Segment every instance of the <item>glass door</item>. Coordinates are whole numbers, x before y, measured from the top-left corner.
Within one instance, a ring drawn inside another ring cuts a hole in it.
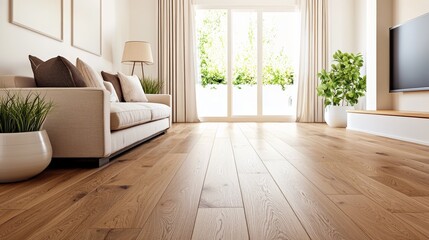
[[[197,11],[197,53],[200,79],[197,88],[197,98],[199,115],[203,120],[236,121],[264,121],[293,119],[296,107],[296,81],[299,58],[299,52],[300,24],[299,13],[292,11],[267,11],[255,9],[250,10],[236,9],[204,9]]]
[[[199,116],[208,117],[228,117],[227,67],[228,19],[227,15],[229,11],[221,9],[212,9],[210,10],[200,10],[196,11],[197,57],[200,78],[197,82],[196,91],[197,95],[198,111]]]
[[[257,66],[258,62],[257,39],[257,12],[239,11],[233,11],[231,20],[232,20],[232,81],[232,116],[257,116],[258,103],[257,99],[258,77],[258,71]]]
[[[295,80],[299,63],[299,45],[300,23],[299,14],[295,12],[262,12],[262,19],[263,38],[262,42],[263,54],[262,60],[263,64],[262,85],[262,114],[265,116],[271,116],[294,115],[296,110],[296,88]]]

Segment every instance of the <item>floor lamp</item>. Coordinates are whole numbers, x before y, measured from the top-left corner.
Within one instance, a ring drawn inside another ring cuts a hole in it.
[[[153,58],[150,44],[148,42],[142,41],[127,41],[125,44],[123,53],[122,62],[132,62],[133,66],[131,76],[132,74],[133,76],[136,63],[140,63],[141,64],[142,74],[142,79],[144,79],[144,63],[148,64],[152,64],[153,62]]]

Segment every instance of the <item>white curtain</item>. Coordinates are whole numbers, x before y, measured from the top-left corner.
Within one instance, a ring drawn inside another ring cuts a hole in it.
[[[195,83],[196,79],[194,49],[194,39],[193,35],[194,27],[194,13],[192,4],[192,0],[158,0],[158,5],[159,15],[158,13],[159,34],[158,39],[159,43],[158,47],[159,65],[159,78],[165,82],[164,92],[172,95],[173,103],[173,122],[198,122],[196,102],[196,94]]]
[[[301,44],[297,102],[297,122],[323,122],[324,107],[322,98],[317,96],[316,89],[319,83],[317,73],[323,69],[327,69],[329,63],[328,14],[328,0],[301,0],[300,4],[302,20],[301,37]]]

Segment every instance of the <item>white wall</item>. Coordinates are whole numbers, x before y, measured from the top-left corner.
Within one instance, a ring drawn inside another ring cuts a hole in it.
[[[356,13],[354,10],[354,0],[329,0],[329,15],[330,47],[330,59],[332,59],[332,54],[338,50],[345,52],[358,52],[357,46],[355,26]]]
[[[129,12],[128,0],[115,0],[103,1],[102,8],[103,21],[102,56],[97,56],[78,49],[71,46],[71,0],[64,0],[63,19],[63,26],[64,38],[63,42],[58,41],[9,23],[9,0],[0,0],[0,75],[12,74],[17,75],[33,76],[27,55],[33,55],[45,60],[60,55],[64,56],[73,63],[78,56],[90,64],[97,70],[101,70],[116,71],[122,68],[121,60],[123,43],[129,34],[128,20]]]
[[[361,52],[363,55],[365,59],[366,57],[366,53],[367,49],[366,43],[367,33],[366,29],[367,23],[367,14],[366,16],[367,11],[366,6],[367,8],[366,0],[355,0],[354,3],[354,10],[355,14],[354,17],[355,43],[357,52]],[[366,66],[364,66],[363,71],[363,73],[366,73]]]
[[[365,64],[361,71],[362,74],[366,74],[366,64],[367,66],[366,55],[366,0],[329,0],[329,21],[330,55],[329,59],[332,60],[332,54],[338,50],[345,52],[362,53],[364,57]],[[362,97],[356,107],[357,109],[361,109],[365,108],[366,102],[365,104],[366,98]]]
[[[377,2],[372,0],[367,0],[366,29],[366,65],[367,77],[366,108],[368,110],[377,110]]]
[[[367,51],[367,110],[374,110],[393,109],[392,94],[389,93],[389,29],[392,24],[392,4],[391,0],[367,0]]]
[[[158,78],[158,0],[130,0],[130,16],[129,14],[130,29],[129,40],[140,41],[145,41],[150,42],[153,56],[154,64],[144,66],[145,76],[149,77]],[[141,72],[140,66],[136,66],[135,73],[140,76]],[[129,67],[127,71],[131,72],[131,67]]]
[[[366,0],[329,0],[329,5],[330,49],[331,55],[338,50],[357,53],[359,52],[365,55],[366,47]]]
[[[403,23],[409,20],[417,17],[421,15],[429,12],[429,0],[393,0],[393,12],[392,25],[398,25]],[[417,92],[395,93],[393,99],[393,106],[395,110],[410,111],[420,111],[429,112],[429,91],[424,91],[422,92]]]

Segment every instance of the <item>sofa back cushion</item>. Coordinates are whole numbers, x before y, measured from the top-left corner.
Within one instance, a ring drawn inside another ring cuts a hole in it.
[[[118,72],[118,74],[120,81],[122,89],[122,93],[126,102],[148,102],[148,100],[141,85],[139,78],[135,75],[132,76],[128,76],[120,72]]]
[[[87,87],[80,72],[73,64],[63,57],[60,56],[52,58],[44,62],[38,58],[30,55],[29,57],[35,80],[38,87]]]
[[[76,61],[76,66],[79,71],[83,77],[83,79],[85,82],[86,86],[91,87],[101,88],[105,88],[103,83],[103,79],[101,75],[97,72],[88,64],[81,60],[82,59],[77,58]]]
[[[125,102],[125,101],[123,97],[122,90],[118,74],[112,74],[102,71],[101,74],[103,78],[104,81],[110,82],[113,86],[120,102]]]

